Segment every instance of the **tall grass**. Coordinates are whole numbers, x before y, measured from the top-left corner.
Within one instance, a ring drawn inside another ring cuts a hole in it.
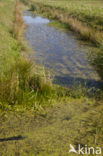
[[[23,3],[25,4],[23,5],[28,5],[30,1],[26,0],[19,0]]]
[[[1,63],[0,66],[1,70],[0,77],[0,109],[5,110],[20,109],[18,108],[29,109],[31,108],[37,110],[43,106],[48,106],[51,104],[53,104],[59,100],[57,99],[61,99],[72,94],[67,91],[69,90],[65,90],[60,87],[53,86],[51,80],[46,75],[44,69],[42,69],[38,67],[24,56],[23,53],[28,50],[25,47],[22,51],[23,42],[22,44],[22,33],[24,26],[23,19],[22,21],[21,14],[21,5],[22,5],[20,1],[16,1],[13,4],[13,0],[8,0],[8,1],[2,4],[2,12],[1,10],[2,15],[0,18],[2,22],[5,26],[7,23],[7,27],[4,29],[1,24],[2,43],[2,48],[0,52],[2,56],[0,59]],[[8,16],[8,22],[6,22],[6,18],[4,12],[5,12],[5,8],[8,4],[9,6],[6,16],[10,14],[10,17]],[[8,24],[10,21],[10,25],[8,29]],[[11,16],[12,14],[12,18],[11,20]]]
[[[98,72],[102,79],[103,79],[103,47],[101,47],[96,53],[93,59],[92,58],[92,63],[95,67],[95,68]]]
[[[74,18],[77,18],[78,20],[88,24],[89,25],[93,28],[100,30],[103,30],[102,23],[103,25],[102,15],[103,17],[103,11],[102,9],[103,1],[99,0],[54,0],[56,1],[52,0],[48,0],[50,1],[46,0],[45,1],[43,0],[36,0],[33,2],[37,2],[43,5],[52,7],[53,8],[57,8],[58,10],[62,10],[62,11],[67,13],[70,16]]]
[[[24,109],[28,108],[28,109],[32,107],[32,108],[37,109],[41,106],[46,105],[48,105],[54,101],[57,97],[56,89],[55,88],[50,81],[46,78],[45,71],[40,69],[40,71],[38,74],[37,70],[38,70],[35,65],[29,60],[25,58],[22,54],[22,47],[21,49],[22,43],[22,32],[24,25],[23,21],[21,17],[21,5],[20,1],[15,1],[17,2],[12,4],[13,0],[7,0],[9,1],[3,3],[2,6],[2,12],[4,13],[5,9],[6,5],[10,5],[10,9],[8,11],[10,15],[13,15],[13,11],[15,13],[15,17],[12,17],[12,23],[10,23],[10,32],[6,27],[3,31],[3,27],[1,27],[1,33],[4,38],[2,38],[2,40],[3,46],[1,51],[2,58],[0,58],[2,62],[0,65],[1,69],[0,78],[0,108],[8,110],[17,107],[23,107]],[[3,20],[1,15],[1,18],[0,16],[2,23],[5,22],[5,15],[3,13]],[[11,18],[8,15],[8,21],[11,22]],[[13,32],[12,30],[13,35],[11,35],[11,28],[13,28]],[[5,53],[2,52],[3,48]],[[5,32],[6,36],[3,36]],[[9,46],[4,46],[7,44]],[[5,44],[5,40],[7,41]],[[13,23],[14,20],[14,25]]]
[[[0,108],[6,110],[14,108],[21,108],[28,109],[32,108],[37,110],[43,106],[46,106],[50,104],[53,104],[58,101],[59,98],[63,97],[72,96],[72,91],[65,90],[61,88],[55,87],[52,83],[50,79],[48,80],[46,77],[45,71],[37,68],[32,62],[24,57],[22,53],[22,33],[24,26],[23,19],[22,21],[21,14],[21,5],[20,1],[16,1],[13,4],[13,0],[7,0],[6,2],[2,3],[0,13],[0,21],[1,19],[0,28],[0,35],[2,36],[1,41],[2,45],[0,51],[1,56],[0,59],[0,67],[1,71],[0,76]],[[9,5],[7,12],[5,12],[5,8]],[[11,31],[11,29],[13,34],[12,36]],[[61,19],[63,18],[60,15]],[[6,18],[8,15],[8,19]],[[79,97],[81,96],[80,94]]]
[[[38,75],[37,74],[36,70],[32,63],[30,62],[26,59],[22,57],[20,57],[11,68],[9,71],[8,69],[4,76],[0,78],[0,101],[2,102],[1,106],[2,110],[6,105],[7,109],[9,107],[7,105],[11,106],[20,105],[23,107],[27,108],[31,107],[35,107],[36,103],[38,106],[38,107],[44,105],[49,104],[52,100],[56,98],[56,91],[49,81],[47,81],[45,77]]]

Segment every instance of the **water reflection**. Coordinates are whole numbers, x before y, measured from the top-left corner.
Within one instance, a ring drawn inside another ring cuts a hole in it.
[[[47,25],[50,21],[47,19],[37,16],[33,16],[33,14],[27,11],[26,11],[23,16],[25,23],[28,25],[27,30],[25,34],[27,41],[28,39],[29,44],[35,52],[31,55],[31,59],[35,58],[36,59],[36,63],[44,65],[47,69],[48,69],[55,75],[54,78],[54,82],[68,86],[72,84],[73,84],[74,80],[78,82],[84,83],[85,80],[89,86],[97,86],[101,84],[100,79],[97,73],[89,63],[88,59],[87,54],[90,49],[90,47],[82,44],[77,39],[71,32],[64,32],[48,25]]]

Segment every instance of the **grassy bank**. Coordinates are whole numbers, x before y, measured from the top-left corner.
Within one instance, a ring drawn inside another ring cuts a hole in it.
[[[0,53],[0,67],[1,71],[0,76],[0,109],[2,110],[23,109],[27,109],[31,108],[35,109],[39,109],[39,107],[46,105],[48,105],[57,99],[58,99],[57,91],[50,81],[46,78],[45,71],[38,68],[29,60],[24,57],[23,54],[27,50],[22,41],[22,32],[24,25],[23,21],[21,17],[21,8],[22,4],[18,1],[14,2],[13,0],[8,0],[0,3],[0,22],[1,20],[0,27],[1,42]],[[5,7],[6,9],[8,5],[8,9],[6,11]]]
[[[97,146],[102,147],[103,141],[103,119],[102,93],[98,91],[98,94],[94,93],[92,97],[89,97],[89,93],[86,88],[79,87],[69,90],[53,85],[50,79],[49,74],[46,77],[45,71],[39,67],[38,67],[29,60],[24,57],[24,53],[28,51],[24,44],[22,38],[22,33],[24,26],[21,16],[22,4],[18,1],[10,0],[0,1],[0,34],[1,38],[0,51],[0,112],[0,156],[49,156],[47,155],[56,156],[64,156],[68,155],[69,147],[70,144],[73,144],[76,148],[79,143],[84,146],[87,144],[94,147]],[[27,4],[25,0],[21,0],[23,1]]]
[[[102,1],[96,1],[86,0],[80,1],[82,0],[77,1],[73,0],[62,1],[55,0],[57,1],[48,1],[48,0],[44,2],[45,1],[41,0],[39,1],[35,1],[34,7],[34,11],[36,9],[38,12],[43,13],[48,16],[54,19],[58,19],[61,22],[68,24],[69,28],[70,28],[77,33],[80,34],[81,38],[85,40],[88,40],[96,44],[97,45],[102,45],[103,43],[103,32],[102,22],[103,24],[102,15],[102,6],[101,8]]]
[[[27,48],[24,44],[22,35],[24,27],[25,26],[22,19],[21,15],[22,7],[22,3],[19,1],[13,2],[13,0],[8,0],[3,3],[3,2],[0,3],[1,7],[0,13],[0,19],[1,23],[0,24],[1,43],[0,55],[1,53],[0,64],[1,73],[0,80],[0,108],[1,110],[24,109],[31,109],[37,110],[42,107],[47,106],[51,104],[57,103],[57,101],[63,99],[67,97],[68,99],[68,96],[76,98],[84,97],[87,89],[77,88],[76,87],[76,91],[72,90],[63,89],[63,88],[56,86],[53,85],[50,79],[50,76],[45,74],[45,70],[38,67],[33,63],[31,61],[24,57],[24,53],[27,52]],[[7,11],[5,11],[5,7],[9,6]],[[6,20],[6,16],[8,17]]]

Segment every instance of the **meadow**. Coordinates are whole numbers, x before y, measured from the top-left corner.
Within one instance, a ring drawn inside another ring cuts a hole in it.
[[[73,30],[77,28],[75,32],[83,37],[87,40],[91,41],[98,46],[98,51],[96,56],[93,60],[93,63],[103,78],[103,67],[102,62],[103,58],[102,47],[102,37],[101,39],[102,31],[102,1],[84,0],[70,0],[65,1],[59,0],[54,1],[48,0],[49,1],[38,0],[32,0],[30,5],[28,0],[15,1],[13,0],[7,0],[3,1],[0,1],[0,156],[17,156],[22,155],[37,156],[46,156],[50,155],[55,156],[66,156],[68,152],[70,143],[72,143],[76,148],[79,143],[83,145],[88,144],[90,146],[102,146],[103,142],[103,105],[102,107],[103,99],[103,93],[99,89],[90,96],[91,89],[90,91],[85,87],[79,86],[75,87],[71,90],[52,84],[52,80],[46,76],[45,70],[29,60],[25,56],[30,50],[23,40],[23,33],[25,26],[21,16],[22,16],[22,8],[28,9],[23,4],[30,6],[34,12],[42,13],[43,16],[48,16],[49,18],[58,20]]]

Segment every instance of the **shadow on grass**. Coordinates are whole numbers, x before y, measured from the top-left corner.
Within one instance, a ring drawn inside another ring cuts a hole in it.
[[[22,140],[26,138],[24,137],[21,136],[21,135],[17,135],[19,136],[16,136],[5,138],[0,139],[0,142],[11,141],[18,140]]]

